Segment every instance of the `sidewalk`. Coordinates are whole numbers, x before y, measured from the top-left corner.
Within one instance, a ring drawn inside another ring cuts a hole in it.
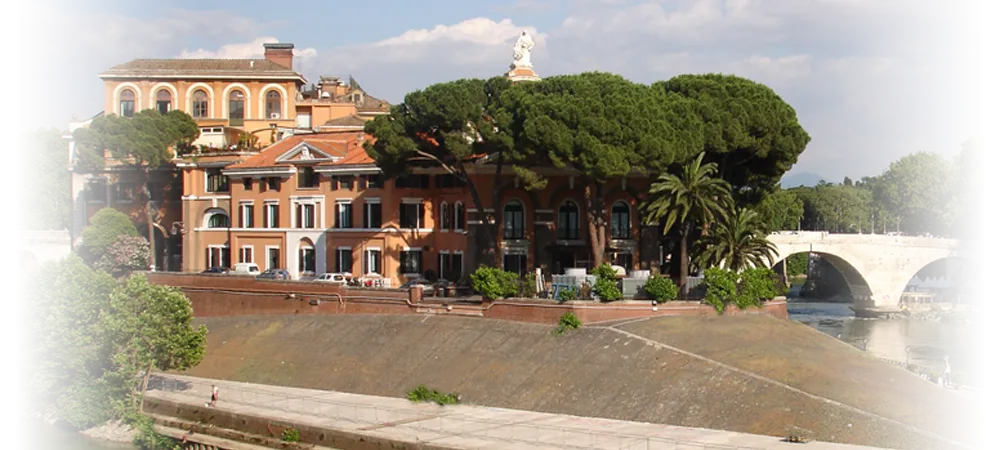
[[[219,409],[284,420],[291,422],[414,443],[428,443],[460,449],[726,449],[803,449],[803,444],[783,443],[779,438],[733,432],[533,412],[469,405],[451,405],[443,407],[434,404],[414,403],[405,399],[255,384],[160,374],[160,382],[152,383],[146,397],[202,406],[209,400],[212,383],[218,385],[220,393]],[[804,446],[812,450],[841,450],[873,448],[811,441]]]

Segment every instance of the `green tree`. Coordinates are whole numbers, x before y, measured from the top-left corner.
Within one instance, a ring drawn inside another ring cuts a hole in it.
[[[28,229],[45,230],[68,229],[70,222],[70,176],[68,172],[68,146],[57,129],[40,129],[28,135],[26,141],[33,162],[27,166],[27,179],[32,180],[32,188],[25,190],[25,204],[32,206],[26,209],[25,225]]]
[[[958,211],[959,193],[957,188],[956,169],[954,164],[935,153],[919,152],[904,157],[893,163],[880,177],[879,181],[875,186],[875,199],[890,213],[900,220],[900,229],[910,233],[933,233],[939,235],[950,235],[954,219]]]
[[[126,384],[137,373],[144,373],[138,390],[130,389],[129,405],[141,409],[143,396],[153,367],[163,371],[174,370],[184,370],[198,364],[204,356],[204,347],[207,330],[203,325],[196,329],[191,325],[193,310],[190,301],[179,289],[173,287],[150,284],[144,275],[137,274],[130,277],[125,284],[111,295],[110,306],[102,317],[101,325],[113,347],[114,359],[117,364],[117,380]]]
[[[983,200],[985,193],[983,185],[984,162],[986,158],[986,138],[979,135],[974,135],[962,142],[962,150],[955,158],[955,165],[958,171],[956,178],[953,196],[948,200],[944,221],[951,225],[952,236],[962,239],[976,239],[982,231],[983,223]]]
[[[517,84],[504,98],[505,107],[511,111],[514,119],[510,127],[518,153],[531,155],[540,164],[561,169],[570,169],[579,174],[577,183],[583,190],[589,242],[595,267],[603,264],[609,235],[609,227],[605,188],[608,182],[635,173],[656,174],[665,172],[672,164],[689,161],[702,148],[701,123],[694,109],[694,102],[675,94],[671,94],[629,81],[618,75],[593,72],[580,74],[549,77],[538,82]]]
[[[110,369],[111,363],[100,328],[101,311],[108,307],[110,294],[115,289],[115,282],[109,275],[92,270],[78,256],[72,255],[57,263],[46,263],[29,280],[28,298],[31,298],[34,310],[27,328],[33,336],[28,341],[33,356],[29,379],[36,407],[43,411],[54,407],[59,417],[77,428],[86,428],[110,419],[114,414],[112,406],[107,400],[106,387],[101,380],[105,371]]]
[[[760,267],[769,268],[773,265],[777,250],[774,244],[767,239],[768,234],[766,226],[759,215],[753,210],[745,208],[735,208],[724,214],[715,222],[707,235],[697,242],[697,262],[700,267],[722,267],[738,273],[752,267]]]
[[[117,278],[136,270],[144,270],[149,258],[150,246],[148,241],[140,236],[119,235],[112,246],[93,263],[94,268],[105,272]]]
[[[81,232],[81,243],[79,249],[81,256],[90,263],[94,263],[104,255],[107,255],[112,247],[121,236],[131,237],[139,235],[135,226],[127,215],[112,208],[103,208],[91,217],[90,224]]]
[[[680,95],[698,102],[697,110],[703,123],[705,161],[717,163],[719,175],[731,185],[738,204],[755,203],[757,199],[747,197],[769,191],[793,165],[811,139],[798,122],[795,110],[771,89],[764,85],[737,76],[716,74],[681,75],[653,84],[653,88]]]
[[[147,223],[147,236],[152,244],[154,240],[154,225],[159,218],[154,216],[158,214],[150,204],[151,199],[148,183],[150,171],[160,167],[170,161],[174,153],[187,148],[200,134],[200,129],[194,119],[182,110],[172,110],[166,114],[151,109],[140,111],[130,118],[111,115],[98,117],[93,120],[89,127],[77,129],[74,133],[77,148],[81,154],[80,164],[93,169],[98,168],[104,163],[103,155],[108,154],[118,163],[128,166],[139,175],[140,194],[144,201],[145,218]],[[151,251],[149,265],[155,265],[156,250]]]
[[[529,155],[519,155],[514,152],[514,142],[509,130],[511,114],[500,106],[500,97],[510,86],[510,82],[501,76],[488,80],[466,79],[432,85],[425,89],[407,94],[402,104],[393,106],[389,115],[377,117],[366,124],[365,131],[376,139],[366,144],[366,150],[387,177],[396,177],[408,173],[415,167],[439,167],[465,184],[476,208],[483,215],[486,209],[480,187],[471,182],[470,174],[476,164],[492,163],[494,172],[492,187],[493,206],[500,202],[503,166],[512,166],[529,180],[527,187],[541,187],[545,182],[541,179],[530,179],[530,172],[520,164],[529,162]],[[486,216],[483,223],[492,225],[486,227],[486,240],[496,245],[500,222],[494,216]],[[500,253],[494,248],[490,248],[495,265],[499,266]]]
[[[754,208],[765,221],[766,229],[767,232],[784,230],[794,230],[799,228],[804,215],[804,205],[802,200],[793,192],[776,187],[774,191],[764,196],[762,201]]]
[[[647,219],[655,223],[663,222],[665,234],[676,224],[680,227],[680,271],[679,288],[684,292],[689,267],[688,244],[691,233],[697,224],[706,228],[719,217],[725,215],[732,201],[730,194],[730,186],[724,180],[715,177],[717,167],[715,163],[703,163],[703,153],[684,166],[680,175],[668,174],[660,175],[650,188],[650,199],[645,206]]]

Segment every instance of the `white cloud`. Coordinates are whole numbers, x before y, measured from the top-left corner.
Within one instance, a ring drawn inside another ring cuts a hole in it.
[[[829,179],[876,174],[892,161],[915,150],[955,151],[972,133],[969,102],[977,97],[972,77],[976,72],[968,42],[975,31],[969,24],[971,0],[957,0],[946,7],[926,0],[578,0],[511,2],[513,8],[531,9],[541,5],[566,14],[553,25],[542,30],[516,19],[476,18],[406,31],[380,41],[327,48],[297,49],[297,69],[314,81],[318,75],[354,75],[370,93],[397,103],[406,93],[434,83],[465,77],[488,77],[503,74],[510,64],[513,42],[526,29],[536,42],[531,59],[541,76],[597,70],[619,73],[638,82],[651,82],[684,73],[728,72],[767,84],[793,106],[813,140],[792,172],[815,172]],[[59,40],[40,54],[69,55],[68,60],[52,58],[52,74],[66,75],[59,68],[77,63],[90,65],[83,73],[101,96],[95,72],[135,57],[260,57],[263,43],[276,41],[267,25],[227,13],[175,11],[147,21],[117,15],[99,14],[81,18],[54,13],[33,15],[46,18],[46,26],[65,30],[72,39]],[[194,36],[218,46],[183,47]],[[322,42],[323,34],[318,31],[315,42]]]

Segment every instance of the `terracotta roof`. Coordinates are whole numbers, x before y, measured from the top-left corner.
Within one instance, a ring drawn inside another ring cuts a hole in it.
[[[356,115],[352,114],[352,115],[330,120],[324,123],[323,127],[363,127],[367,121],[367,120]]]
[[[356,138],[349,141],[346,156],[341,160],[320,164],[323,166],[343,166],[366,165],[375,165],[374,159],[370,157],[364,147],[365,142],[375,141],[371,136],[365,135],[364,139],[360,140]]]
[[[276,167],[289,167],[293,164],[276,161],[280,156],[293,149],[297,145],[304,142],[323,152],[335,157],[344,157],[348,156],[350,144],[356,140],[351,136],[335,133],[325,134],[294,135],[277,142],[265,148],[258,154],[240,163],[227,167],[227,169],[242,169]]]
[[[266,59],[179,59],[138,59],[114,66],[100,74],[101,77],[172,76],[192,75],[197,76],[243,76],[250,77],[259,76],[296,78],[304,80],[302,75],[290,69]]]

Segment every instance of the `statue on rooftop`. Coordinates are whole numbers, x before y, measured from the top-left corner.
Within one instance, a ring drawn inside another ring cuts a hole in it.
[[[514,59],[513,66],[533,67],[530,61],[530,52],[534,45],[532,38],[528,35],[526,31],[522,31],[521,35],[514,46],[513,57]]]

